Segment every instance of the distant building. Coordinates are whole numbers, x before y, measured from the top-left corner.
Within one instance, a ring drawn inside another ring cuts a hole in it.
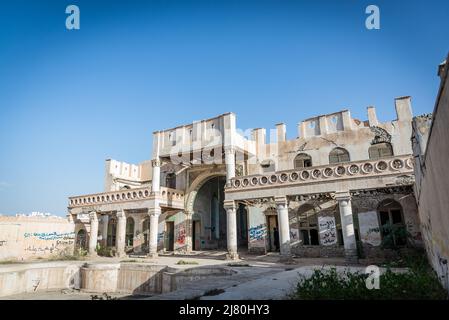
[[[416,181],[415,190],[421,224],[423,238],[430,262],[441,280],[442,284],[449,290],[448,264],[449,258],[449,178],[446,167],[449,154],[449,74],[448,70],[449,56],[439,67],[438,74],[441,80],[433,114],[425,117],[417,117],[413,119],[413,148],[415,160],[415,169]]]

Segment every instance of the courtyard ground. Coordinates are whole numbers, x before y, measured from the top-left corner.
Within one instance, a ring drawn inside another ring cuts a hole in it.
[[[222,251],[206,251],[188,255],[161,255],[154,260],[146,257],[132,256],[120,259],[116,258],[98,257],[86,259],[86,262],[103,263],[124,262],[167,266],[178,269],[186,269],[202,267],[212,267],[232,269],[235,273],[231,276],[226,275],[186,282],[181,285],[177,290],[162,294],[156,294],[149,296],[132,296],[128,294],[112,293],[105,295],[88,293],[80,291],[67,289],[48,292],[27,293],[9,296],[1,299],[65,300],[119,299],[157,299],[180,300],[189,299],[214,300],[219,299],[244,300],[267,299],[285,299],[294,289],[301,275],[310,276],[314,269],[336,267],[340,272],[348,268],[352,271],[364,271],[366,266],[358,265],[347,266],[343,258],[295,258],[287,263],[279,262],[279,255],[275,253],[258,256],[243,253],[238,261],[225,260],[226,253]]]

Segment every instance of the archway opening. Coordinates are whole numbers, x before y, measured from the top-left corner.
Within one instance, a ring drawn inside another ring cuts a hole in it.
[[[196,195],[193,205],[193,210],[196,218],[193,222],[192,232],[193,248],[195,250],[225,250],[227,247],[227,225],[226,212],[223,205],[224,197],[224,187],[227,179],[223,176],[218,176],[209,179],[201,186]]]
[[[76,249],[86,249],[87,247],[87,238],[86,231],[83,229],[82,229],[78,231],[76,238]]]
[[[110,247],[114,247],[116,244],[116,229],[117,223],[115,218],[111,218],[108,223],[107,240],[107,246]]]

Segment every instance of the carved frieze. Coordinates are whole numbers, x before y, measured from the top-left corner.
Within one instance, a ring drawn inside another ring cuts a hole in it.
[[[372,145],[387,142],[385,143],[390,143],[391,141],[391,135],[384,129],[380,127],[376,126],[373,126],[369,128],[374,134],[375,135],[371,143]]]

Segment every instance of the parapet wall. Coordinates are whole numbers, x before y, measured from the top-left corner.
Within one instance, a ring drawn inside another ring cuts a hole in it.
[[[52,217],[0,216],[0,261],[7,260],[16,260],[20,261],[29,260],[40,258],[47,258],[65,254],[72,254],[75,240],[74,224],[69,222],[64,218]]]

